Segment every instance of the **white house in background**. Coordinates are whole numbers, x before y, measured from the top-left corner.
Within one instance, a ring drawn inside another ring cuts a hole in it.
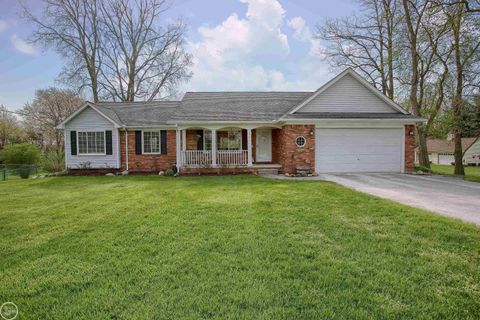
[[[463,160],[466,165],[476,165],[476,166],[480,165],[480,136],[475,139],[475,140],[464,152]]]
[[[454,150],[455,146],[453,136],[450,135],[446,140],[442,139],[427,139],[427,149],[429,153],[429,161],[434,164],[449,165],[454,164]],[[480,165],[480,137],[473,137],[469,138],[462,138],[462,149],[464,153],[463,162],[466,165]],[[418,146],[415,150],[415,162],[418,163],[419,155],[419,150]]]

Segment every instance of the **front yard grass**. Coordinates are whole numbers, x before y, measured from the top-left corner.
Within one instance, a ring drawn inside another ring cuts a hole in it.
[[[480,182],[480,166],[465,166],[465,175],[464,179],[470,181],[476,182]],[[446,175],[453,175],[454,171],[454,166],[452,165],[441,165],[431,164],[431,168],[434,173]]]
[[[274,319],[480,319],[480,228],[465,223],[356,192],[328,182],[271,180],[253,176],[219,177],[130,177],[63,177],[0,182],[0,302],[13,301],[20,310],[19,319],[158,319],[205,318]]]

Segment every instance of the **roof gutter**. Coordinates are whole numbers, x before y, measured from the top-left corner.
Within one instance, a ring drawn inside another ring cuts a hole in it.
[[[283,119],[284,122],[290,123],[294,123],[301,122],[301,123],[308,122],[333,122],[344,121],[351,122],[358,121],[362,122],[375,121],[375,122],[380,121],[385,121],[385,122],[389,121],[403,123],[401,122],[408,123],[426,123],[429,119],[421,118],[401,118],[397,119],[391,118],[298,118],[294,119]]]

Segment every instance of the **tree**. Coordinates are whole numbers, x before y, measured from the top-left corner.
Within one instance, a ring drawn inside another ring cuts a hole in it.
[[[461,143],[462,133],[461,129],[463,120],[462,113],[463,106],[465,105],[464,92],[467,86],[471,83],[478,83],[479,77],[477,68],[480,61],[478,51],[480,47],[480,34],[478,26],[479,21],[478,16],[471,14],[471,9],[465,5],[465,1],[459,1],[453,4],[449,3],[439,3],[444,7],[444,12],[447,16],[451,34],[453,48],[455,76],[455,88],[451,101],[453,113],[453,129],[455,148],[455,168],[454,173],[458,175],[464,175],[463,156],[462,144]]]
[[[19,123],[14,114],[8,111],[4,105],[0,105],[0,149],[2,149],[7,145],[12,144],[19,143],[23,141],[23,131]]]
[[[101,35],[98,4],[97,0],[44,0],[43,13],[41,17],[36,17],[26,5],[22,4],[24,17],[33,24],[35,28],[31,38],[33,42],[42,44],[46,48],[52,48],[66,59],[67,62],[62,73],[62,78],[68,83],[75,83],[78,87],[79,91],[86,87],[90,88],[94,103],[99,101],[99,94],[98,77],[101,65],[100,54]]]
[[[176,86],[190,76],[187,69],[191,64],[191,57],[183,50],[186,27],[182,22],[173,23],[163,27],[158,24],[159,16],[168,9],[167,5],[165,0],[139,0],[134,2],[127,0],[107,0],[101,4],[102,20],[104,27],[102,54],[104,63],[101,69],[102,83],[106,96],[114,100],[127,101],[133,101],[138,98],[150,101],[156,98],[162,98],[169,95]]]
[[[445,100],[445,83],[449,75],[448,60],[453,48],[448,44],[447,30],[448,26],[441,10],[428,0],[401,0],[404,14],[405,46],[409,50],[405,57],[404,70],[400,76],[402,82],[407,86],[409,94],[408,103],[413,114],[420,117],[428,117],[427,124],[416,124],[419,149],[419,164],[429,169],[430,165],[427,147],[427,139],[429,131]]]
[[[31,39],[47,48],[53,48],[67,60],[60,79],[80,90],[89,86],[94,103],[102,99],[132,101],[136,98],[149,100],[165,98],[178,84],[189,78],[188,68],[191,64],[191,56],[184,51],[186,27],[180,22],[162,26],[160,22],[160,15],[169,8],[165,0],[43,0],[44,8],[42,17],[37,17],[24,5],[24,16],[36,27]]]
[[[350,67],[358,71],[363,75],[376,87],[393,100],[395,95],[394,82],[395,82],[396,38],[395,31],[400,23],[399,10],[396,0],[360,0],[361,14],[357,16],[335,19],[328,19],[317,27],[316,37],[329,43],[323,53],[326,59],[334,69]]]
[[[82,105],[84,101],[74,92],[69,90],[62,90],[54,87],[46,89],[37,90],[33,102],[25,105],[21,112],[27,129],[30,133],[31,137],[36,137],[38,145],[44,150],[49,149],[53,149],[58,151],[62,151],[64,146],[63,132],[56,128],[64,119]]]

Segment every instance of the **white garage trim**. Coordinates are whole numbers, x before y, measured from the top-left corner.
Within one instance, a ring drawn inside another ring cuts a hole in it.
[[[316,127],[315,163],[316,171],[320,173],[377,172],[404,172],[405,148],[405,127],[387,128],[332,128]]]
[[[401,173],[404,173],[405,171],[405,126],[403,126],[402,129],[402,148],[400,170]]]

